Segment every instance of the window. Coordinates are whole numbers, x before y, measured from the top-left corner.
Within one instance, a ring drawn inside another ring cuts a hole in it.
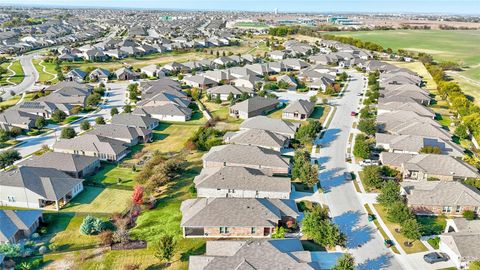
[[[7,198],[9,202],[15,202],[16,200],[15,196],[8,196]]]
[[[456,210],[456,213],[459,213],[461,210],[461,206],[457,205],[456,208],[455,212]]]
[[[227,227],[220,227],[220,233],[223,234],[229,233],[229,228]]]
[[[450,213],[452,209],[452,207],[450,206],[444,206],[442,212],[445,213]]]
[[[252,227],[251,230],[251,234],[255,234],[256,232],[256,227]]]

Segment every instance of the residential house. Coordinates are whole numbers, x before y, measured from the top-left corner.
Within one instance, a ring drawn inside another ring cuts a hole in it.
[[[88,133],[93,134],[99,136],[114,139],[118,141],[123,141],[128,146],[133,146],[139,143],[151,142],[152,138],[152,131],[148,129],[138,127],[131,127],[123,125],[108,124],[104,125],[96,125],[94,129]]]
[[[56,169],[65,173],[75,178],[82,178],[94,174],[101,166],[99,158],[86,156],[65,153],[51,152],[47,152],[39,156],[33,155],[22,161],[19,165],[24,166],[46,168],[51,168]]]
[[[288,136],[283,135],[266,130],[252,129],[245,129],[235,132],[227,132],[224,136],[224,140],[226,143],[242,145],[251,145],[265,148],[270,149],[281,152],[288,148],[290,140]]]
[[[98,68],[94,70],[89,74],[90,81],[104,81],[102,82],[108,81],[108,80],[110,76],[110,71],[109,71],[106,69]]]
[[[28,130],[35,127],[35,121],[39,116],[34,114],[10,108],[1,113],[0,114],[0,127],[6,130],[10,130],[12,127],[16,127],[20,128],[24,130]]]
[[[204,89],[210,88],[217,85],[217,84],[218,83],[213,80],[203,76],[198,75],[194,75],[192,76],[186,77],[182,80],[186,85],[206,90]]]
[[[128,68],[123,67],[115,71],[116,78],[119,80],[134,80],[138,77],[136,73],[129,68]]]
[[[288,87],[282,87],[282,88],[290,90],[296,90],[298,85],[295,79],[285,74],[283,75],[281,75],[276,78],[277,83],[279,84],[281,83],[285,85],[288,85]]]
[[[277,227],[291,222],[295,222],[299,215],[295,201],[291,200],[253,198],[198,198],[183,201],[180,208],[182,215],[181,225],[184,237],[206,237],[237,238],[241,237],[256,238],[270,237]]]
[[[267,113],[276,109],[279,103],[277,99],[268,98],[256,96],[230,106],[229,111],[230,116],[243,119],[246,119],[260,115],[263,115]]]
[[[117,114],[113,116],[112,115],[111,123],[117,125],[123,125],[129,127],[142,128],[146,129],[151,130],[155,129],[159,124],[159,120],[148,116],[135,115],[131,113],[123,113],[121,114]]]
[[[306,120],[311,115],[315,108],[315,103],[313,102],[308,101],[308,100],[299,99],[294,101],[293,101],[284,109],[282,113],[282,119],[301,120]]]
[[[139,107],[135,108],[132,113],[133,115],[146,116],[159,120],[165,121],[180,122],[185,122],[191,119],[192,113],[192,109],[183,106],[179,106],[172,103],[168,103],[168,104],[156,106],[149,106]]]
[[[409,207],[415,214],[422,215],[444,215],[461,217],[464,211],[469,210],[479,213],[480,205],[480,192],[475,187],[464,184],[459,181],[423,181],[419,182],[415,181],[401,181],[401,194],[405,196]]]
[[[75,68],[71,70],[66,74],[65,79],[71,81],[81,82],[86,78],[88,74],[84,71],[78,68]]]
[[[450,259],[458,269],[467,269],[471,261],[476,261],[480,259],[480,220],[468,220],[464,218],[455,218],[453,219],[447,219],[447,224],[444,233],[440,235],[439,249],[448,255]]]
[[[456,157],[464,157],[464,152],[463,148],[457,145],[451,141],[433,137],[418,136],[412,135],[395,135],[380,133],[376,133],[375,138],[377,148],[382,148],[390,152],[403,153],[419,154],[426,147],[434,147],[440,149],[441,154],[445,154],[450,155]]]
[[[58,210],[83,190],[83,179],[74,178],[61,171],[51,168],[42,168],[36,167],[22,166],[12,170],[0,172],[0,206],[20,207],[24,208],[45,209]]]
[[[415,102],[410,102],[406,103],[402,102],[385,102],[387,103],[382,103],[378,104],[378,114],[380,115],[386,112],[399,111],[412,111],[416,113],[421,116],[428,117],[434,119],[435,117],[435,112],[429,108],[421,105],[419,103]]]
[[[299,123],[294,123],[287,121],[279,119],[275,119],[264,116],[255,116],[257,117],[250,118],[246,120],[239,125],[241,130],[249,129],[264,130],[273,132],[279,134],[284,135],[292,139],[295,137],[295,134],[298,129],[300,125]]]
[[[129,151],[128,150],[127,146],[125,146],[125,142],[88,133],[83,135],[75,137],[71,139],[62,139],[56,142],[52,147],[55,152],[66,153],[96,157],[104,161],[119,161],[126,156]]]
[[[287,52],[283,51],[276,50],[268,53],[268,55],[271,59],[276,60],[282,60],[287,58],[288,54]]]
[[[42,211],[36,210],[0,210],[0,244],[14,244],[18,243],[21,239],[28,239],[36,231],[39,226],[42,219]],[[1,266],[1,260],[0,263]]]
[[[250,240],[242,240],[207,241],[205,255],[194,255],[189,257],[189,270],[209,270],[232,269],[283,269],[312,270],[324,269],[316,257],[308,251],[305,251],[300,240],[295,238],[289,239]]]
[[[227,101],[230,95],[234,98],[232,99],[237,99],[241,97],[244,93],[248,95],[249,96],[253,96],[254,92],[255,91],[251,88],[243,87],[239,87],[231,85],[220,85],[222,86],[218,86],[207,89],[207,94],[211,95],[212,99],[214,99],[218,96],[223,101]]]
[[[270,198],[287,199],[290,197],[291,187],[290,179],[286,177],[274,177],[267,175],[260,170],[241,167],[221,167],[217,168],[203,169],[201,173],[193,179],[194,181],[198,197],[206,197],[211,198],[215,197],[226,198]]]
[[[204,168],[210,168],[230,166],[236,166],[259,169],[272,174],[287,175],[290,170],[290,162],[289,158],[281,156],[279,152],[269,149],[263,148],[256,146],[252,146],[229,144],[228,145],[224,145],[212,147],[209,152],[202,157]]]

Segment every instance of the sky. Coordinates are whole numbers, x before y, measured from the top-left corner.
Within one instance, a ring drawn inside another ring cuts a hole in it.
[[[259,11],[273,11],[276,7],[279,12],[316,12],[320,13],[337,12],[363,12],[380,13],[384,12],[395,13],[428,13],[480,15],[480,0],[405,0],[401,1],[395,0],[0,0],[0,5],[23,5],[71,7],[90,7],[123,8],[164,9],[205,10],[236,10]]]

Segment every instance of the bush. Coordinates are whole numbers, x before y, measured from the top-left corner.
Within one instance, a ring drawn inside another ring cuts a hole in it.
[[[460,138],[461,139],[467,139],[469,136],[466,126],[463,124],[459,124],[455,129],[454,134]]]
[[[64,127],[61,131],[61,135],[59,136],[63,139],[70,139],[75,137],[76,135],[76,133],[74,129],[70,127]]]
[[[88,120],[85,120],[81,122],[80,125],[81,130],[85,131],[90,129],[91,128],[90,124]]]
[[[373,165],[369,166],[365,166],[363,169],[362,174],[362,181],[367,187],[372,188],[378,189],[382,187],[384,182],[384,181],[381,174],[381,168],[378,166]]]
[[[4,244],[0,244],[0,253],[2,253],[7,257],[11,258],[20,256],[22,251],[22,247],[18,244],[14,244],[6,243]]]
[[[95,123],[99,125],[105,125],[106,123],[103,117],[99,116],[100,117],[95,118]]]
[[[39,249],[39,253],[43,255],[44,254],[47,252],[47,247],[45,246],[41,246]]]
[[[58,250],[58,246],[56,244],[52,243],[53,244],[48,245],[48,249],[53,252],[54,252]]]
[[[370,157],[371,152],[370,149],[370,145],[367,140],[366,136],[362,134],[356,136],[353,153],[355,157],[366,159]]]
[[[12,149],[9,149],[2,152],[0,152],[0,168],[3,169],[9,166],[13,165],[14,162],[21,159],[20,153],[16,150]]]
[[[59,123],[63,121],[64,121],[67,116],[66,113],[56,108],[52,114],[51,119],[56,122]]]
[[[110,246],[113,242],[113,232],[110,230],[106,230],[101,232],[98,234],[99,240],[100,238],[100,243],[105,246]]]
[[[282,227],[276,227],[274,232],[272,233],[271,238],[276,239],[281,239],[285,238],[285,229]]]
[[[470,210],[464,210],[462,214],[465,219],[470,220],[474,220],[476,217],[476,213],[474,211]]]
[[[223,132],[220,131],[210,127],[200,127],[190,140],[193,142],[198,150],[207,151],[214,146],[221,145],[222,143],[222,138]]]
[[[84,219],[80,227],[80,232],[85,235],[94,235],[98,234],[104,230],[106,229],[106,224],[100,219],[89,215],[84,218]]]

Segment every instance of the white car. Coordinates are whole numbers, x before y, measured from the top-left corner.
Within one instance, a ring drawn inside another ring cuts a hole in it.
[[[366,160],[362,160],[360,163],[361,166],[379,165],[379,162],[375,160],[365,159]]]

